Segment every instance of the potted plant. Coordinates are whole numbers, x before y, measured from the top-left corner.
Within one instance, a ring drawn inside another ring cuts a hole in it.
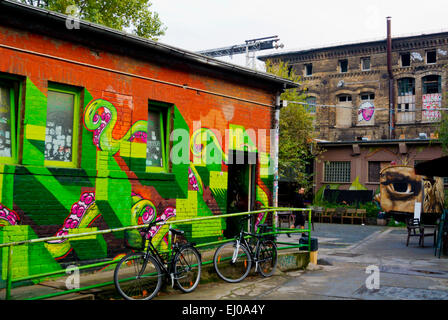
[[[386,213],[381,211],[382,212],[378,212],[377,221],[377,225],[385,226],[387,224],[386,217]]]

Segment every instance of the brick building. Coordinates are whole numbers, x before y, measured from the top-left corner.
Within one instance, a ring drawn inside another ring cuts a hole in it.
[[[448,32],[441,32],[371,41],[345,44],[259,56],[259,60],[285,61],[299,74],[303,75],[303,84],[308,90],[308,109],[315,114],[315,126],[320,144],[326,151],[315,163],[315,192],[326,186],[342,189],[355,188],[355,183],[375,192],[379,191],[379,170],[392,163],[412,166],[419,161],[440,157],[442,150],[436,139],[436,130],[442,111],[436,110],[446,105],[446,98],[443,93],[447,91]]]
[[[0,244],[10,242],[136,225],[153,221],[169,221],[216,215],[237,211],[246,211],[257,205],[273,205],[273,178],[270,137],[270,129],[274,127],[276,100],[282,89],[296,87],[294,83],[268,74],[251,70],[90,23],[81,21],[78,28],[66,28],[67,16],[10,1],[0,1]],[[123,235],[114,233],[74,239],[49,241],[20,246],[14,253],[13,278],[59,270],[73,261],[81,263],[114,258],[124,252]],[[189,239],[199,243],[217,240],[224,237],[230,223],[228,219],[215,219],[178,226],[185,230]],[[168,225],[157,227],[154,242],[164,248]],[[1,250],[0,285],[4,285],[6,273],[6,250]],[[240,153],[248,156],[255,155],[255,161],[236,164],[232,159]],[[244,206],[234,206],[235,194],[239,195]],[[266,215],[257,217],[257,223],[264,221]]]

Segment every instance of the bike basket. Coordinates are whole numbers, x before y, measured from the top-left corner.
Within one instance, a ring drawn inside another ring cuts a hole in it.
[[[126,248],[137,250],[143,250],[145,246],[146,239],[145,238],[147,237],[142,236],[139,230],[125,230],[124,235],[124,244]]]

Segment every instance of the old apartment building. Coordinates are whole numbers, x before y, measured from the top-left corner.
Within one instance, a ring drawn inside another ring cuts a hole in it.
[[[360,188],[379,192],[379,171],[391,164],[412,166],[420,161],[429,160],[440,156],[442,151],[437,139],[436,129],[443,111],[438,109],[446,106],[447,75],[448,53],[448,32],[444,32],[392,38],[389,31],[387,38],[380,40],[330,46],[305,50],[286,52],[260,56],[259,60],[283,61],[288,62],[289,66],[303,76],[303,82],[307,89],[308,110],[315,114],[315,126],[319,143],[326,151],[315,163],[315,192],[324,187],[329,187],[342,190]]]

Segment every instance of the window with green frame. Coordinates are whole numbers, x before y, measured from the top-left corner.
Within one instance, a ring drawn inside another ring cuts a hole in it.
[[[55,84],[49,84],[47,99],[47,113],[45,143],[45,166],[66,167],[77,168],[78,158],[78,147],[79,115],[80,97],[79,90],[75,88],[67,86]]]
[[[150,101],[148,109],[147,143],[146,148],[146,172],[169,172],[169,144],[170,122],[169,105],[160,102]]]
[[[20,87],[18,83],[9,79],[5,79],[1,78],[0,81],[0,163],[12,164],[17,163],[18,145],[17,141],[18,137],[18,99]]]

